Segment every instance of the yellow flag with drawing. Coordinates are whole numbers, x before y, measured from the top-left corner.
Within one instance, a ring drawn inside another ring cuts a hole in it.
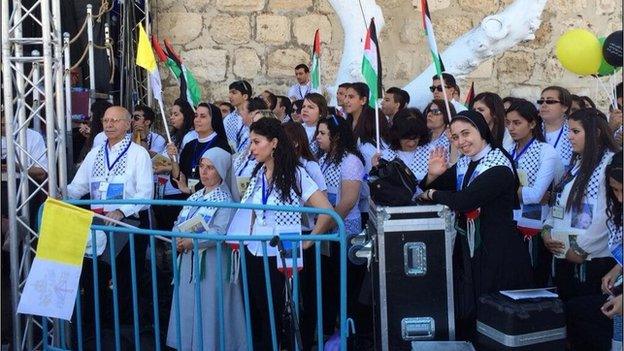
[[[82,267],[82,263],[93,217],[93,212],[51,198],[45,201],[36,252],[18,307],[18,313],[37,315],[70,320],[74,307]]]

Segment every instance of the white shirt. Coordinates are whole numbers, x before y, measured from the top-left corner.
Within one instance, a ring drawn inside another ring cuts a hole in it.
[[[544,225],[550,225],[553,232],[560,230],[577,235],[577,243],[580,248],[589,254],[587,258],[589,260],[593,258],[608,257],[612,256],[608,247],[609,232],[606,225],[607,217],[605,174],[605,164],[600,168],[599,183],[597,186],[597,197],[594,203],[585,204],[586,200],[585,198],[582,205],[583,212],[580,217],[574,209],[565,212],[563,219],[554,217],[554,208],[550,213]],[[577,177],[566,184],[561,194],[560,198],[556,201],[556,205],[565,208],[572,187]],[[591,206],[590,214],[586,214],[588,205]],[[577,172],[578,168],[578,163],[572,171]]]
[[[107,179],[106,175],[97,177],[92,175],[96,157],[100,148],[93,149],[89,152],[80,166],[73,180],[67,187],[69,198],[78,199],[87,194],[91,193],[91,199],[100,199],[98,188],[100,182],[106,182],[110,184],[123,184],[123,199],[152,199],[154,186],[152,177],[153,173],[151,160],[149,154],[145,148],[131,142],[127,151],[127,158],[126,169],[123,175],[114,176],[112,175]],[[91,209],[103,209],[104,212],[110,212],[118,209],[122,211],[126,217],[136,214],[147,207],[143,205],[91,205]],[[123,151],[121,141],[109,148],[109,160],[115,160]],[[102,144],[101,148],[106,147]],[[107,168],[105,163],[104,168]]]
[[[161,152],[165,151],[166,145],[166,141],[164,137],[159,134],[153,132],[149,132],[147,138],[147,142],[149,147],[149,151],[157,153],[161,153]]]
[[[305,84],[301,85],[297,83],[291,86],[288,91],[288,95],[287,95],[292,101],[292,99],[296,100],[300,100],[304,99],[306,94],[311,93],[318,93],[320,92],[316,89],[312,89],[311,87],[311,83],[310,81]]]
[[[305,123],[302,124],[306,132],[307,137],[310,144],[315,140],[314,135],[316,131],[317,127],[316,125],[309,126]]]
[[[301,194],[301,201],[298,205],[303,206],[313,194],[315,192],[319,190],[317,185],[304,169],[301,167],[297,167],[297,183],[300,184]],[[256,225],[259,225],[259,218],[264,218],[265,225],[269,227],[276,228],[276,211],[268,211],[254,210],[256,219],[251,232],[251,235],[258,234]],[[262,204],[262,182],[257,180],[252,194],[245,203]],[[247,247],[254,256],[261,256],[263,252],[261,242],[257,241],[247,242]],[[269,195],[267,202],[267,205],[273,205],[277,204],[276,191],[272,191]],[[272,247],[267,244],[267,256],[277,256],[277,248]],[[236,215],[233,221],[237,220]]]
[[[26,129],[26,146],[27,152],[31,157],[27,157],[28,163],[28,169],[34,166],[44,169],[47,173],[48,164],[46,144],[41,134],[32,129]],[[5,137],[3,135],[1,139],[2,149],[2,159],[6,159],[7,152],[6,148],[7,148]],[[19,158],[19,152],[21,151],[15,148],[16,158]]]
[[[317,185],[319,191],[327,191],[327,186],[322,171],[318,162],[314,161],[310,161],[300,158],[300,162],[308,174],[314,181]],[[314,214],[302,214],[302,230],[306,231],[310,231],[313,229],[315,222],[314,220],[315,216]],[[308,223],[304,223],[306,220],[303,216],[307,217],[307,222]]]
[[[102,145],[106,142],[107,138],[104,132],[103,131],[99,133],[94,137],[92,146],[92,150]]]
[[[369,174],[372,169],[372,159],[374,155],[377,151],[375,146],[370,143],[366,143],[362,144],[360,140],[358,140],[357,146],[364,159],[364,179]],[[370,191],[369,186],[367,180],[363,179],[362,184],[360,191],[360,200],[358,205],[360,213],[368,213],[369,207]],[[382,141],[382,145],[380,149],[383,152],[388,146]]]
[[[455,100],[450,100],[449,102],[454,106],[456,113],[460,113],[459,112],[468,110],[463,104]]]

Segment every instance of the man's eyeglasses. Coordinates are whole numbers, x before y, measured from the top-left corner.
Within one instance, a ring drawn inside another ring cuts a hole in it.
[[[440,86],[430,86],[429,88],[432,93],[436,91],[437,90],[438,92],[442,92],[443,90],[442,85],[438,85]],[[446,89],[450,89],[450,87],[449,86],[445,86]]]
[[[113,118],[109,119],[102,119],[102,123],[105,124],[111,123],[114,124],[118,123],[118,122],[126,120],[125,118]]]
[[[548,100],[540,99],[536,101],[538,105],[541,105],[545,103],[549,105],[551,105],[561,103],[560,101],[556,100]]]
[[[136,114],[137,115],[133,115],[132,117],[134,121],[139,121],[143,116]]]

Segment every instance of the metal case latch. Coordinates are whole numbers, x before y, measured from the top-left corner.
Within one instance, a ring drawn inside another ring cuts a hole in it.
[[[426,247],[425,243],[421,242],[409,242],[404,244],[404,268],[406,276],[424,276],[427,272],[427,256]]]
[[[413,318],[406,318],[402,319],[401,324],[402,338],[407,341],[412,340],[430,340],[434,339],[435,333],[435,322],[433,318],[429,317],[415,317]]]

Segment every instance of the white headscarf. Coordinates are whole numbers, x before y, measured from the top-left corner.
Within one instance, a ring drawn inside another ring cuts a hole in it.
[[[229,169],[232,164],[231,157],[230,153],[218,147],[213,147],[208,150],[203,154],[201,158],[206,158],[210,160],[213,164],[219,175],[221,179],[225,181],[228,175]]]

